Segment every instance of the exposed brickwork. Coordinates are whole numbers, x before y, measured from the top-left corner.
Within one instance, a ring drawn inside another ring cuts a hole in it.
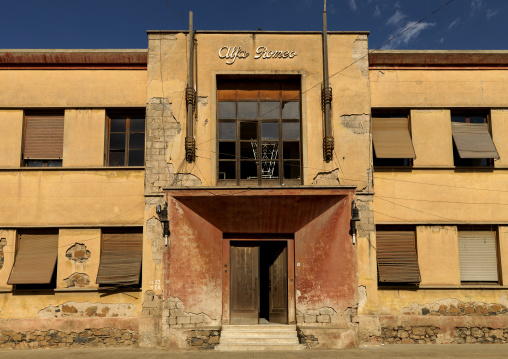
[[[90,285],[90,280],[89,276],[85,273],[79,273],[77,272],[66,278],[62,280],[67,284],[67,288],[74,287],[86,287]]]
[[[403,315],[420,315],[443,316],[493,316],[508,315],[508,309],[505,305],[497,303],[470,302],[466,303],[455,300],[445,300],[425,305],[413,304],[412,306],[404,308],[402,310]]]
[[[2,269],[4,264],[4,254],[3,249],[7,243],[7,242],[6,238],[0,238],[0,269]]]
[[[134,305],[121,303],[118,304],[106,303],[76,302],[68,302],[55,306],[51,305],[39,311],[39,318],[50,318],[73,317],[79,318],[102,317],[122,317],[133,316],[134,310]]]
[[[168,324],[172,328],[190,328],[202,326],[218,325],[217,321],[212,320],[209,316],[204,313],[193,313],[184,311],[184,307],[182,301],[178,298],[171,297],[164,303],[163,320],[163,324]]]
[[[188,344],[191,349],[213,349],[219,344],[220,332],[219,330],[191,330],[188,335],[187,340]]]
[[[81,332],[75,332],[67,333],[55,330],[26,332],[17,332],[10,330],[4,330],[0,332],[0,348],[21,349],[48,348],[65,348],[88,347],[123,346],[136,346],[138,341],[138,336],[137,332],[123,329],[111,328],[100,328],[98,329],[86,329]]]
[[[358,237],[367,238],[370,242],[370,233],[373,233],[375,230],[373,204],[373,195],[362,195],[357,197],[357,206],[360,212],[360,221],[357,225]]]
[[[309,310],[302,311],[297,309],[297,323],[328,323],[332,322],[332,318],[336,316],[337,312],[333,308],[329,307],[322,307],[324,308]]]
[[[79,243],[77,243],[72,246],[66,251],[66,256],[70,261],[78,263],[83,263],[87,262],[91,255],[91,252],[87,250],[86,245]]]
[[[313,185],[328,186],[336,186],[340,185],[339,178],[339,169],[335,169],[329,172],[321,172],[316,175],[313,180]]]
[[[162,309],[163,305],[162,295],[157,295],[152,291],[150,290],[145,292],[144,300],[142,308],[142,316],[156,316],[160,317],[162,313]]]
[[[389,344],[423,344],[436,343],[437,335],[441,333],[441,329],[435,326],[398,326],[396,327],[385,327],[381,328],[381,342]]]
[[[503,328],[497,329],[485,327],[458,327],[454,329],[454,338],[453,343],[461,344],[466,343],[480,343],[484,344],[497,343],[508,343],[508,328]]]

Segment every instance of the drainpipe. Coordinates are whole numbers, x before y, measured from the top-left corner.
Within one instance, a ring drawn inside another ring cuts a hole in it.
[[[324,129],[325,127],[323,142],[323,153],[324,159],[327,163],[333,159],[334,139],[331,133],[330,109],[332,98],[332,90],[329,84],[328,65],[327,31],[326,1],[324,0],[323,23],[323,33],[322,37],[323,41],[323,65],[324,85],[322,91],[322,105],[325,115],[325,120]]]
[[[187,122],[185,142],[186,162],[193,162],[195,159],[195,139],[193,133],[194,112],[196,100],[196,92],[194,88],[193,72],[194,68],[194,39],[193,16],[192,10],[189,14],[189,24],[188,47],[189,51],[188,66],[188,75],[186,92],[187,114]]]

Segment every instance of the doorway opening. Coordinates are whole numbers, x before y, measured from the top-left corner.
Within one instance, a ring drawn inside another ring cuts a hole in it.
[[[288,258],[287,241],[230,241],[231,268],[231,324],[266,324],[273,323],[288,324]]]

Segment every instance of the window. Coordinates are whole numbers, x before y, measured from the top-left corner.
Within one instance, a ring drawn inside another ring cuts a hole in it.
[[[118,287],[132,287],[136,288],[140,286],[143,237],[142,228],[122,228],[120,229],[103,229],[102,234],[101,256],[97,278],[97,282],[102,288],[107,287],[111,288]]]
[[[498,159],[500,158],[489,131],[488,114],[484,112],[470,112],[465,113],[457,112],[451,112],[452,128],[452,133],[454,145],[454,166],[493,166],[493,159]]]
[[[23,165],[29,167],[58,167],[62,166],[63,147],[64,113],[60,111],[58,112],[27,112],[25,116],[24,141],[23,148]]]
[[[118,113],[108,113],[108,135],[107,162],[109,166],[144,166],[145,134],[145,115],[144,111],[141,111],[128,114]]]
[[[279,80],[257,79],[236,79],[222,78],[218,79],[218,104],[217,108],[218,128],[218,142],[217,146],[218,158],[218,177],[219,181],[241,184],[301,184],[301,174],[300,81],[298,77],[286,77]]]
[[[49,230],[45,231],[40,230],[36,231],[24,231],[19,233],[16,253],[14,265],[8,280],[8,285],[15,285],[15,289],[52,289],[56,288],[56,272],[58,241],[58,230]]]
[[[378,275],[378,280],[380,285],[401,285],[410,284],[415,285],[419,284],[421,280],[416,247],[415,228],[410,226],[402,226],[393,228],[389,226],[376,226],[376,240]]]
[[[372,112],[372,120],[374,160],[374,166],[411,166],[413,158],[416,158],[411,138],[409,117],[409,113],[393,112]]]
[[[463,230],[458,230],[460,272],[461,282],[470,284],[475,283],[482,283],[486,282],[492,284],[497,284],[499,279],[498,276],[498,264],[496,236],[496,232],[487,230],[483,231]]]

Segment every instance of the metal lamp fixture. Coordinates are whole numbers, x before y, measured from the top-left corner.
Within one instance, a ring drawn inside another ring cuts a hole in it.
[[[161,205],[156,205],[156,213],[158,214],[160,222],[163,224],[163,235],[165,239],[165,245],[167,248],[168,244],[168,238],[170,234],[169,228],[169,224],[167,208],[167,204],[166,202],[164,207],[163,209]]]
[[[357,232],[356,227],[356,222],[360,221],[360,215],[359,210],[356,205],[356,201],[353,201],[351,205],[351,219],[350,221],[352,236],[353,245],[357,244],[356,243],[356,236]]]

